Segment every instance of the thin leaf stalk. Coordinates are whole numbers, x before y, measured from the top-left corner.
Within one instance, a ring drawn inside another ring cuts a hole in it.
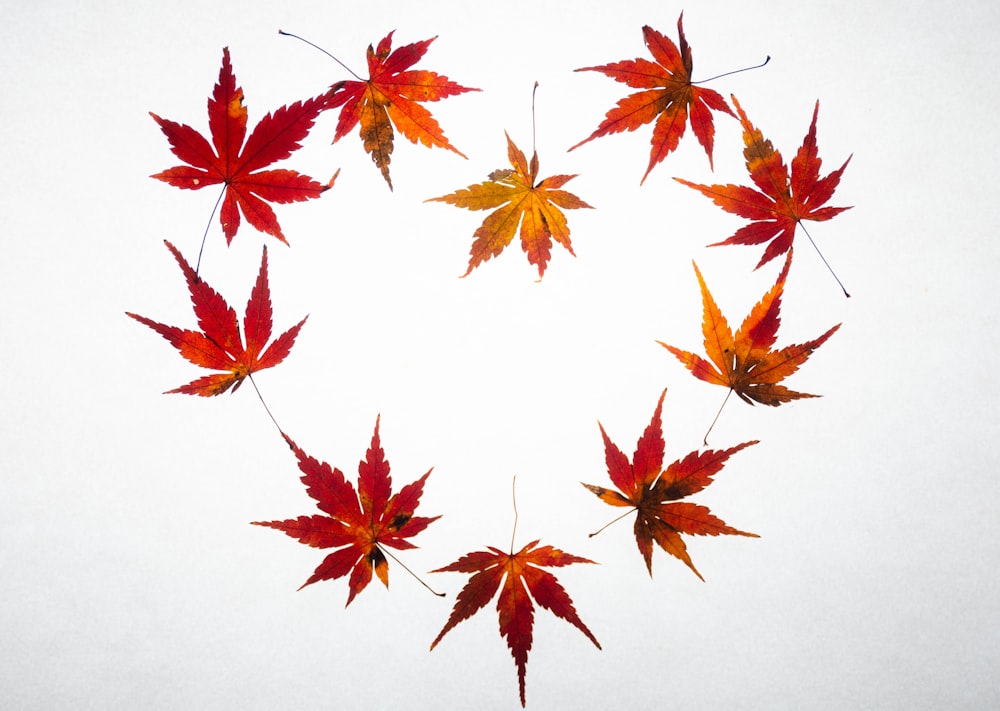
[[[733,391],[733,388],[730,388],[727,394],[708,429],[703,439],[703,446],[708,446],[707,438],[718,420],[724,407]]]
[[[377,544],[374,546],[382,553],[390,558],[400,566],[429,591],[436,596],[441,597],[446,597],[446,593],[436,591],[432,588],[398,558],[386,548]]]
[[[212,210],[205,229],[199,250],[195,270],[195,275],[198,276],[204,248],[207,240],[207,234],[210,229],[215,216],[228,187],[228,183],[224,183],[218,197]]]
[[[761,64],[730,71],[706,79],[689,82],[692,84],[700,84],[709,82],[719,78],[734,74],[761,68],[768,64],[771,59],[771,55],[767,55],[766,59]]]
[[[802,220],[798,220],[798,225],[806,236],[816,251],[824,265],[825,265],[842,290],[846,298],[850,298],[851,295],[849,294],[844,285],[829,264],[804,225]]]
[[[600,533],[604,530],[625,517],[630,515],[635,512],[636,508],[632,508],[613,519],[609,522],[596,531],[587,535],[590,538],[594,537]]]
[[[288,439],[283,430],[272,413],[261,393],[251,373],[247,375],[247,376],[254,388],[267,414],[284,439],[288,440]]]
[[[311,46],[325,54],[336,62],[359,81],[367,81],[363,79],[335,56],[325,49],[298,35],[284,31],[280,29],[278,31],[279,35],[289,36],[299,40]]]

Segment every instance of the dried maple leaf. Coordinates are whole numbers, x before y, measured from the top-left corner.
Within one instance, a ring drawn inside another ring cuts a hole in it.
[[[327,515],[315,514],[282,521],[256,522],[252,524],[277,529],[311,547],[337,549],[325,557],[310,577],[299,589],[319,581],[337,579],[350,573],[347,605],[370,583],[373,572],[388,589],[388,566],[383,547],[390,547],[399,550],[416,548],[407,539],[419,533],[439,517],[414,517],[429,471],[416,481],[406,485],[396,494],[391,495],[390,467],[380,443],[378,417],[371,444],[359,466],[357,492],[340,470],[307,455],[289,437],[285,437],[296,456],[308,494]]]
[[[170,141],[172,152],[188,165],[174,167],[151,176],[182,189],[200,189],[210,185],[225,183],[225,197],[220,210],[220,220],[227,243],[231,243],[240,225],[240,210],[256,229],[287,243],[274,212],[266,202],[287,203],[317,198],[333,184],[324,186],[309,177],[287,169],[260,170],[266,166],[289,157],[307,135],[319,113],[325,109],[330,93],[280,108],[272,114],[267,114],[254,128],[246,142],[247,115],[242,88],[238,87],[232,69],[228,48],[224,48],[219,79],[207,104],[212,145],[194,128],[150,114]]]
[[[606,461],[610,478],[619,491],[588,484],[582,484],[609,505],[635,508],[637,514],[634,528],[637,544],[651,576],[653,542],[686,564],[700,579],[704,580],[691,561],[681,534],[713,536],[723,534],[759,537],[755,534],[732,528],[711,513],[708,508],[688,502],[673,503],[707,487],[731,455],[758,442],[748,441],[726,450],[695,451],[663,468],[665,443],[662,434],[661,410],[666,389],[659,399],[650,423],[638,441],[632,463],[610,439],[599,422],[605,447]]]
[[[517,668],[521,705],[525,706],[525,676],[528,653],[531,649],[534,610],[532,600],[577,628],[600,649],[600,644],[579,617],[569,596],[556,577],[537,566],[556,567],[577,563],[594,563],[587,559],[569,554],[550,546],[535,547],[540,542],[536,539],[516,553],[507,553],[494,547],[464,555],[453,563],[431,572],[460,572],[473,574],[457,597],[456,603],[446,624],[430,646],[432,650],[451,629],[483,608],[493,597],[503,583],[497,603],[500,633],[506,640]]]
[[[826,221],[850,207],[822,207],[832,196],[851,157],[838,169],[820,179],[819,172],[822,162],[818,156],[816,126],[819,104],[817,100],[809,130],[792,163],[790,176],[779,151],[752,125],[736,99],[732,97],[743,127],[744,153],[747,169],[757,189],[729,184],[706,186],[675,178],[679,182],[700,192],[725,210],[753,221],[725,240],[711,245],[755,245],[770,241],[756,268],[791,249],[797,224],[803,220]]]
[[[374,48],[369,44],[367,58],[370,79],[366,80],[346,81],[335,87],[329,108],[342,106],[334,138],[335,143],[360,123],[360,133],[364,147],[392,190],[389,168],[394,138],[392,125],[412,142],[444,148],[466,157],[450,144],[439,125],[428,110],[416,102],[435,101],[460,93],[480,90],[462,86],[435,72],[408,70],[423,57],[434,38],[399,47],[390,53],[393,31]]]
[[[247,304],[243,328],[247,343],[244,349],[235,310],[196,273],[172,244],[164,241],[184,273],[201,332],[164,325],[133,313],[127,315],[153,329],[167,340],[190,362],[203,367],[228,372],[206,376],[168,392],[208,396],[218,395],[230,389],[237,390],[245,378],[253,373],[279,364],[287,357],[306,318],[285,332],[264,349],[272,331],[272,311],[267,270],[267,251],[264,247],[260,270]]]
[[[658,341],[664,347],[672,353],[699,379],[728,388],[746,402],[776,406],[791,400],[819,396],[792,391],[777,383],[796,371],[801,364],[841,326],[836,325],[818,338],[799,345],[792,345],[772,351],[780,321],[781,298],[794,250],[789,249],[787,258],[775,285],[762,298],[745,319],[735,336],[714,300],[696,264],[694,266],[703,298],[703,329],[705,350],[709,360]]]
[[[707,153],[711,167],[714,141],[714,126],[711,109],[734,115],[722,96],[713,90],[693,85],[690,78],[693,66],[691,51],[684,34],[681,14],[677,23],[680,49],[670,39],[648,26],[643,27],[644,41],[656,62],[640,58],[599,66],[581,68],[575,71],[597,71],[631,87],[643,89],[620,100],[615,108],[611,109],[599,126],[588,138],[573,146],[572,150],[598,137],[625,131],[632,131],[656,119],[651,144],[650,160],[641,184],[654,167],[679,145],[689,117],[695,135]]]
[[[577,175],[556,175],[536,182],[539,168],[537,152],[534,152],[529,166],[524,154],[505,133],[508,146],[508,158],[514,170],[493,170],[488,181],[470,186],[445,196],[430,199],[425,202],[443,202],[472,210],[495,209],[475,232],[470,261],[465,276],[481,263],[500,254],[512,241],[519,224],[522,249],[527,253],[529,263],[537,266],[541,278],[550,258],[553,239],[575,256],[570,241],[570,232],[565,215],[560,209],[593,208],[571,193],[559,189]]]

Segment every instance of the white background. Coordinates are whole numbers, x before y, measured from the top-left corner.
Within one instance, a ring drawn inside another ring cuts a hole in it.
[[[749,116],[790,160],[820,99],[818,138],[824,174],[855,155],[831,204],[855,208],[809,230],[854,297],[845,300],[810,245],[800,238],[786,291],[779,345],[809,340],[839,321],[845,324],[787,384],[822,396],[773,409],[730,401],[710,439],[715,448],[757,438],[762,444],[735,455],[710,489],[694,497],[732,525],[762,536],[692,539],[688,548],[706,583],[657,548],[650,580],[626,522],[587,538],[615,514],[577,483],[607,483],[597,419],[629,457],[663,387],[667,462],[695,449],[726,391],[692,378],[655,340],[701,351],[700,308],[693,258],[734,327],[774,281],[781,260],[753,273],[760,248],[706,247],[744,223],[672,180],[747,183],[738,122],[718,115],[714,175],[691,132],[640,189],[651,127],[565,150],[590,134],[628,87],[577,68],[647,55],[640,30],[646,23],[675,39],[680,4],[644,2],[105,3],[101,12],[70,2],[10,3],[0,44],[3,133],[0,139],[0,465],[0,686],[4,708],[518,708],[514,668],[491,605],[427,652],[467,576],[425,573],[483,545],[509,546],[511,478],[517,474],[518,547],[535,538],[599,562],[556,571],[603,651],[562,621],[540,611],[526,677],[531,708],[994,708],[999,702],[997,475],[997,83],[999,11],[991,3],[700,2],[685,8],[697,79],[773,58],[769,67],[711,83],[739,97]],[[430,105],[449,138],[470,160],[396,139],[390,192],[354,134],[330,146],[337,114],[326,113],[288,167],[339,183],[319,200],[276,208],[290,249],[244,225],[228,249],[214,220],[202,266],[204,275],[242,314],[265,242],[269,244],[276,333],[311,315],[289,359],[256,379],[282,426],[307,452],[354,475],[378,415],[396,489],[433,467],[419,513],[440,515],[403,560],[449,598],[438,600],[392,563],[390,592],[376,582],[345,609],[346,581],[324,582],[296,592],[325,554],[249,522],[313,513],[293,459],[249,387],[212,400],[160,393],[202,375],[154,333],[125,317],[126,309],[183,328],[195,325],[181,274],[161,242],[168,238],[193,261],[217,191],[183,192],[146,177],[178,163],[147,111],[208,131],[205,107],[227,45],[254,125],[267,110],[318,94],[345,74],[337,64],[277,29],[304,34],[365,76],[364,49],[395,28],[395,46],[439,35],[420,66],[482,90]],[[580,173],[566,188],[598,208],[568,213],[577,259],[557,247],[542,282],[516,245],[460,280],[480,214],[423,201],[475,183],[506,163],[504,129],[531,156],[530,86],[536,79],[540,174]]]

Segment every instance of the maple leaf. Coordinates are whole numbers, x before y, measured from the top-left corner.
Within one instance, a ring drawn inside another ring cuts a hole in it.
[[[714,141],[714,126],[711,109],[734,115],[722,96],[713,90],[696,86],[690,81],[693,65],[691,51],[684,34],[681,14],[678,20],[679,48],[670,39],[648,26],[643,27],[644,41],[656,62],[640,58],[598,66],[581,68],[575,71],[597,71],[631,87],[643,89],[620,100],[591,135],[568,150],[574,149],[598,137],[625,131],[632,131],[656,119],[652,137],[650,159],[642,184],[653,168],[677,148],[689,118],[695,135],[707,153],[711,167]]]
[[[168,392],[208,396],[218,395],[230,389],[235,392],[247,376],[280,363],[287,357],[307,317],[285,332],[264,349],[272,330],[272,311],[267,269],[267,251],[264,247],[260,270],[246,307],[243,330],[247,341],[244,348],[235,312],[231,306],[196,273],[172,244],[164,241],[184,273],[201,332],[168,326],[127,311],[128,316],[156,331],[178,349],[183,357],[195,364],[209,369],[228,371],[202,377]]]
[[[488,545],[488,551],[478,551],[466,554],[453,563],[431,572],[460,572],[473,574],[457,597],[456,603],[446,624],[430,646],[431,651],[451,629],[483,608],[493,597],[503,583],[497,603],[500,633],[506,640],[517,668],[521,705],[525,706],[525,676],[528,653],[531,649],[534,611],[532,600],[577,628],[600,649],[600,644],[579,617],[570,597],[555,576],[538,566],[557,567],[577,563],[593,563],[593,561],[564,552],[551,546],[536,547],[540,541],[534,540],[516,553],[508,553]]]
[[[790,390],[778,383],[796,371],[801,364],[841,326],[836,325],[818,338],[799,345],[792,345],[772,351],[780,321],[781,298],[794,250],[789,249],[784,266],[774,286],[762,298],[748,315],[735,336],[714,300],[696,264],[694,266],[703,298],[703,329],[705,350],[709,360],[658,341],[661,345],[672,353],[699,379],[727,387],[746,402],[776,406],[795,399],[819,397]]]
[[[810,128],[792,162],[790,175],[781,155],[749,120],[734,95],[733,100],[743,128],[744,156],[750,177],[758,189],[733,185],[700,185],[679,178],[675,180],[702,193],[726,211],[753,221],[727,239],[708,246],[731,245],[755,245],[770,241],[756,268],[791,249],[796,227],[803,220],[826,221],[850,207],[822,207],[832,196],[851,157],[838,169],[820,179],[819,173],[822,162],[818,155],[816,130],[819,102],[816,102]]]
[[[661,411],[666,389],[656,405],[651,421],[638,441],[632,463],[611,440],[599,423],[604,443],[607,467],[612,482],[620,491],[588,484],[582,484],[609,505],[635,508],[637,513],[634,528],[637,544],[651,576],[653,542],[686,564],[700,579],[705,580],[692,563],[680,534],[716,536],[722,534],[759,537],[755,534],[730,527],[703,506],[688,502],[676,502],[707,487],[731,455],[758,442],[754,439],[724,450],[695,451],[663,468],[665,444],[662,433]]]
[[[560,209],[593,208],[571,193],[559,189],[577,175],[556,175],[536,182],[539,169],[537,150],[533,155],[529,166],[524,154],[505,133],[508,146],[508,157],[513,170],[498,170],[491,173],[489,180],[425,202],[443,202],[472,210],[495,209],[475,232],[470,261],[465,276],[481,263],[500,254],[512,241],[519,224],[522,249],[527,253],[529,263],[537,266],[541,279],[550,258],[553,239],[575,256],[570,241],[570,232],[565,215]]]
[[[268,165],[287,158],[300,147],[317,117],[325,108],[331,92],[302,102],[296,102],[266,115],[254,128],[245,144],[248,116],[242,88],[237,86],[227,46],[223,51],[223,59],[218,81],[207,103],[212,144],[190,126],[165,119],[149,112],[168,139],[173,153],[188,165],[174,167],[151,176],[180,188],[194,190],[221,183],[225,184],[225,195],[220,212],[220,220],[228,245],[236,234],[241,222],[240,211],[254,228],[287,243],[274,212],[267,202],[287,203],[317,198],[333,184],[322,185],[310,177],[288,169],[260,170]]]
[[[451,145],[431,113],[417,102],[435,101],[460,93],[480,90],[462,86],[435,72],[408,70],[420,60],[436,37],[399,47],[390,53],[393,31],[379,42],[376,50],[370,44],[366,53],[370,79],[344,82],[335,86],[330,108],[342,107],[333,141],[337,142],[360,123],[360,133],[364,147],[392,190],[389,168],[394,138],[392,125],[413,143],[446,148],[461,156],[467,157]]]
[[[296,456],[308,494],[327,515],[316,514],[280,521],[256,522],[252,524],[277,529],[311,547],[337,549],[327,555],[300,589],[319,581],[337,579],[350,573],[347,605],[371,582],[373,572],[388,589],[388,564],[383,546],[399,550],[416,548],[407,539],[419,533],[441,516],[427,517],[414,516],[430,470],[416,481],[406,485],[396,494],[391,494],[390,466],[381,447],[378,417],[371,444],[359,466],[357,491],[340,470],[309,456],[289,438],[285,438]]]

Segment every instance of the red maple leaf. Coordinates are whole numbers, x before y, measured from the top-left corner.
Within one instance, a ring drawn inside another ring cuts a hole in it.
[[[429,471],[416,481],[406,485],[397,494],[391,495],[390,467],[380,443],[378,417],[366,459],[360,461],[357,491],[340,470],[309,456],[286,436],[288,442],[296,456],[308,494],[327,515],[315,514],[281,521],[257,522],[252,524],[277,529],[311,547],[337,549],[325,557],[310,577],[299,589],[319,581],[337,579],[350,573],[347,605],[370,583],[373,572],[388,589],[388,565],[383,547],[390,547],[398,550],[416,548],[407,539],[419,533],[439,517],[414,517]]]
[[[224,48],[219,80],[207,105],[212,144],[192,127],[165,119],[150,113],[168,139],[173,153],[188,165],[177,166],[151,176],[182,189],[200,189],[210,185],[225,183],[225,195],[220,212],[220,220],[228,245],[240,226],[240,210],[252,226],[287,243],[272,208],[266,202],[289,203],[318,197],[333,184],[324,186],[309,177],[287,169],[260,170],[270,164],[287,158],[300,147],[318,115],[325,109],[332,90],[323,95],[286,106],[266,115],[255,127],[244,145],[247,127],[247,111],[242,88],[238,87],[232,69],[228,48]]]
[[[448,631],[483,608],[493,597],[504,582],[497,603],[501,636],[505,638],[517,668],[521,705],[525,706],[525,676],[528,653],[531,648],[534,610],[532,599],[544,608],[578,628],[600,649],[600,644],[579,617],[570,598],[555,576],[537,566],[555,567],[578,563],[593,563],[593,561],[566,553],[550,546],[535,547],[540,542],[536,539],[516,553],[508,553],[488,545],[488,551],[479,551],[466,554],[453,563],[431,572],[460,572],[473,574],[459,594],[448,621],[430,646],[432,651]]]
[[[681,15],[678,20],[679,48],[670,39],[648,26],[643,27],[644,41],[656,63],[640,58],[599,66],[581,68],[575,71],[597,71],[631,87],[643,89],[620,100],[590,136],[568,150],[574,149],[598,137],[625,131],[632,131],[655,120],[649,164],[641,184],[653,168],[678,146],[689,118],[693,131],[707,153],[711,167],[714,141],[714,126],[711,109],[734,115],[720,94],[710,89],[696,86],[690,81],[693,64],[691,51],[684,34]]]
[[[666,389],[659,399],[650,423],[639,440],[631,463],[599,425],[605,446],[606,462],[610,478],[619,491],[588,484],[582,485],[611,506],[635,508],[637,514],[634,528],[637,544],[651,576],[653,541],[667,552],[685,563],[700,579],[705,580],[692,563],[680,534],[713,536],[723,534],[757,537],[757,535],[732,528],[711,513],[708,508],[694,503],[676,501],[708,487],[731,455],[758,442],[748,441],[726,450],[695,451],[663,468],[665,444],[662,433],[661,411]]]
[[[733,185],[700,185],[679,178],[675,180],[702,193],[726,211],[753,221],[727,239],[708,246],[731,245],[755,245],[770,241],[756,268],[760,267],[791,248],[797,224],[803,220],[826,221],[850,207],[822,207],[832,196],[851,157],[838,169],[820,179],[819,172],[822,162],[818,155],[816,129],[819,101],[815,106],[810,128],[792,163],[790,175],[781,155],[749,120],[734,95],[733,100],[743,128],[744,154],[749,175],[758,189]]]
[[[370,78],[366,80],[346,81],[335,87],[329,108],[342,106],[334,138],[336,143],[360,123],[360,133],[364,146],[392,190],[389,168],[394,138],[392,125],[413,143],[446,148],[461,156],[467,157],[451,145],[431,112],[416,102],[435,101],[460,93],[480,90],[462,86],[437,73],[423,70],[410,70],[423,56],[436,37],[399,47],[390,53],[393,31],[379,42],[376,50],[370,44],[366,53]]]
[[[210,396],[218,395],[232,388],[235,393],[245,378],[253,373],[279,364],[287,357],[307,317],[278,337],[265,350],[264,346],[270,340],[272,328],[272,311],[267,270],[267,251],[264,247],[260,270],[246,307],[243,330],[247,341],[244,347],[234,309],[196,273],[172,244],[164,241],[184,273],[201,331],[188,330],[162,324],[130,312],[128,316],[150,327],[166,339],[190,362],[203,367],[227,372],[205,376],[168,392]]]

